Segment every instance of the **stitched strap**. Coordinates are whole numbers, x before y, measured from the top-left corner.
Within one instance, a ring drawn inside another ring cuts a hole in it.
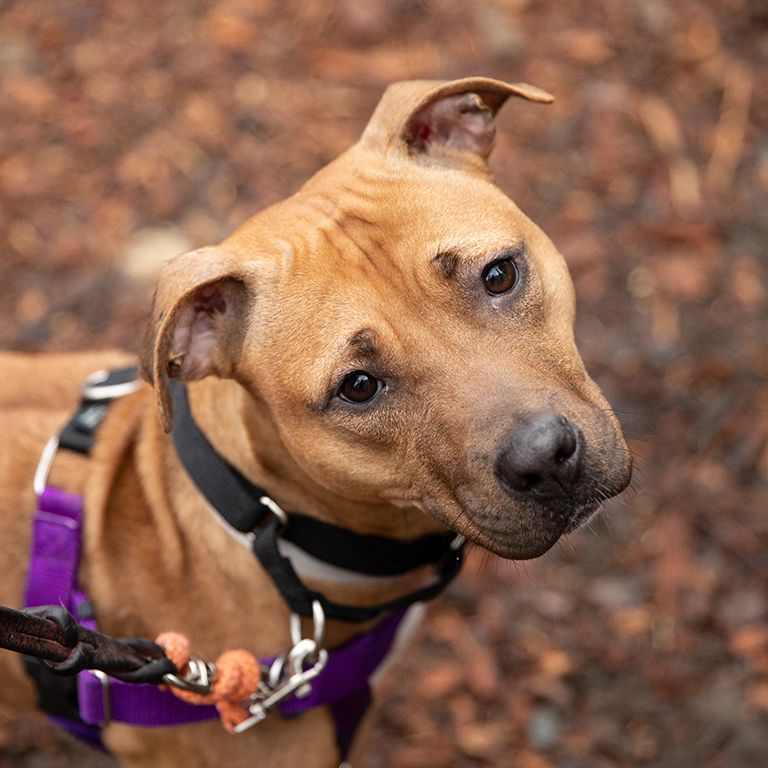
[[[192,417],[185,386],[177,381],[168,380],[173,400],[174,415],[172,437],[177,454],[189,476],[211,505],[233,528],[244,533],[254,530],[264,520],[270,516],[270,509],[259,501],[267,492],[253,484],[215,450]]]
[[[24,600],[27,607],[60,603],[74,614],[71,596],[76,585],[81,548],[81,535],[83,519],[83,501],[81,497],[48,485],[38,499],[38,509],[33,521],[30,561]]]
[[[389,576],[402,574],[424,565],[437,563],[445,556],[455,538],[454,534],[432,534],[409,540],[395,540],[373,535],[356,533],[347,529],[296,513],[290,513],[288,527],[281,533],[281,537],[319,559],[345,569],[370,575]]]
[[[26,607],[45,605],[62,605],[85,626],[96,628],[89,603],[77,585],[77,574],[80,561],[83,518],[83,498],[48,485],[38,497],[37,511],[33,519],[30,559],[25,590],[24,603]],[[73,735],[97,746],[101,744],[98,728],[79,722],[77,683],[76,678],[55,676],[36,658],[24,657],[25,669],[36,684],[38,696],[38,706]]]

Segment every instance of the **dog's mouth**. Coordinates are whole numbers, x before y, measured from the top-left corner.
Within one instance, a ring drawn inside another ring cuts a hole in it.
[[[530,559],[544,554],[564,535],[574,532],[595,516],[607,500],[619,494],[630,484],[633,466],[629,452],[617,445],[613,451],[586,441],[580,429],[563,417],[544,413],[523,424],[530,434],[523,434],[516,443],[505,443],[498,454],[487,457],[485,464],[493,467],[493,486],[488,482],[487,469],[477,468],[485,481],[478,485],[471,483],[455,491],[454,500],[462,507],[453,526],[472,541],[505,558]],[[613,441],[618,442],[621,436],[616,435]]]
[[[577,530],[588,523],[600,510],[606,500],[618,494],[626,487],[628,480],[623,479],[609,490],[606,486],[595,483],[586,483],[578,491],[551,499],[529,499],[495,494],[492,498],[480,499],[467,488],[458,490],[454,498],[461,507],[451,515],[437,513],[451,528],[479,546],[507,559],[531,559],[540,556],[552,548],[561,537]]]

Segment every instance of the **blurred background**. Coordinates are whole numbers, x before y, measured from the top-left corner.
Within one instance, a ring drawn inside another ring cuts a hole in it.
[[[0,285],[0,346],[23,351],[138,346],[158,264],[174,254],[219,240],[256,210],[291,193],[312,173],[355,141],[387,83],[417,77],[448,79],[474,74],[532,82],[557,96],[551,107],[511,100],[501,113],[493,166],[499,185],[554,239],[571,267],[579,300],[577,338],[589,368],[620,414],[638,463],[633,487],[599,519],[537,561],[514,564],[475,551],[462,578],[431,611],[399,674],[389,681],[367,768],[517,767],[522,768],[751,768],[768,763],[768,284],[768,89],[768,7],[758,0],[340,0],[331,3],[294,0],[120,0],[25,0],[0,3]],[[112,764],[72,746],[53,730],[7,714],[0,722],[0,766],[47,768]]]

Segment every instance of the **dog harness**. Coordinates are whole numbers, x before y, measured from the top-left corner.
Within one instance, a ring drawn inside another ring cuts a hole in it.
[[[284,512],[261,487],[255,486],[213,448],[192,417],[184,385],[171,380],[174,405],[173,443],[185,470],[212,507],[227,524],[250,540],[254,553],[293,612],[291,626],[293,647],[288,653],[260,660],[266,682],[253,695],[249,718],[234,728],[239,733],[257,724],[274,708],[284,717],[294,717],[314,707],[328,706],[333,718],[339,750],[343,760],[371,699],[369,680],[389,653],[408,608],[441,592],[461,569],[464,539],[451,534],[431,534],[407,542],[358,533],[299,514]],[[62,605],[80,624],[92,630],[97,628],[93,607],[78,581],[84,517],[84,497],[47,484],[47,474],[59,448],[88,455],[110,402],[139,388],[135,369],[95,373],[85,381],[81,405],[59,435],[46,445],[34,482],[38,503],[33,522],[31,553],[25,596],[25,606]],[[40,660],[25,656],[25,667],[37,686],[39,706],[70,733],[93,744],[101,745],[100,729],[110,721],[145,727],[171,726],[218,718],[216,707],[186,703],[158,685],[126,682],[94,670],[80,671],[76,678],[56,676]],[[305,586],[289,561],[279,550],[281,539],[334,566],[369,575],[396,575],[430,563],[438,571],[435,581],[397,599],[373,606],[340,605]],[[375,626],[342,646],[329,651],[322,647],[325,617],[355,624],[379,619]],[[201,690],[212,670],[198,659],[191,676],[181,679],[173,675],[173,684],[188,690]],[[301,638],[301,616],[313,619],[314,638]]]

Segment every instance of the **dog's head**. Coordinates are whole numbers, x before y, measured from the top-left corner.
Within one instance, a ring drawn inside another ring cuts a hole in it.
[[[165,428],[171,423],[166,377],[192,380],[210,375],[237,380],[280,435],[280,449],[291,455],[310,483],[341,499],[417,508],[500,555],[518,558],[536,557],[590,516],[603,500],[621,491],[629,481],[631,461],[615,416],[584,368],[573,339],[574,292],[564,261],[550,240],[492,183],[486,162],[494,140],[494,114],[510,95],[545,103],[552,98],[534,87],[475,78],[448,83],[418,82],[397,84],[388,89],[358,144],[313,177],[295,196],[256,215],[221,245],[183,255],[166,266],[158,289],[145,369],[154,381]]]

